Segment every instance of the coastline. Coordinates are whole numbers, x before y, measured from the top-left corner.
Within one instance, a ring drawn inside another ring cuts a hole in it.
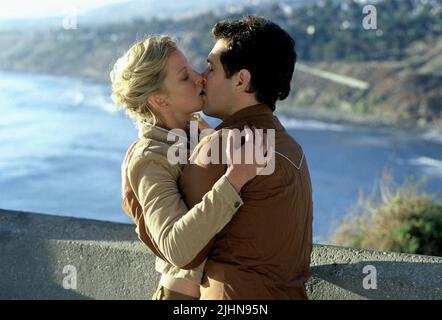
[[[6,101],[10,100],[14,103],[15,97],[22,99],[13,88],[25,88],[25,93],[32,90],[35,98],[42,89],[46,91],[49,98],[55,93],[67,98],[58,100],[57,95],[54,103],[44,100],[33,99],[32,104],[39,108],[48,105],[48,113],[41,114],[41,119],[48,123],[52,121],[52,110],[64,117],[76,117],[68,119],[77,119],[77,115],[87,114],[80,119],[92,120],[90,127],[86,124],[81,126],[78,131],[85,132],[80,135],[92,138],[80,144],[72,138],[77,136],[71,133],[65,135],[64,139],[60,139],[60,133],[56,133],[57,141],[68,141],[63,145],[71,145],[77,148],[74,155],[71,148],[65,152],[63,148],[56,152],[63,156],[59,158],[49,157],[42,159],[42,179],[32,184],[28,182],[27,174],[34,174],[31,170],[18,177],[19,170],[10,170],[11,166],[5,162],[5,176],[14,178],[18,185],[29,185],[27,194],[39,196],[34,190],[38,188],[44,190],[54,185],[53,178],[58,174],[50,175],[57,170],[48,170],[44,168],[59,168],[59,163],[63,162],[63,167],[68,165],[74,169],[78,160],[87,157],[87,165],[79,167],[75,170],[62,170],[72,172],[73,175],[84,172],[82,168],[86,167],[96,172],[98,181],[107,181],[114,176],[108,173],[114,172],[124,152],[124,145],[129,145],[130,139],[134,134],[133,127],[122,114],[109,116],[105,113],[112,113],[101,106],[111,106],[109,95],[109,85],[95,82],[97,87],[91,85],[92,81],[76,78],[65,77],[62,82],[58,77],[49,76],[43,77],[20,74],[10,75],[5,73],[2,80],[11,84],[5,87],[7,92],[11,87],[10,96],[6,95]],[[324,168],[330,168],[332,163],[331,157],[324,161],[324,155],[328,154],[329,147],[334,144],[343,147],[332,167],[341,165],[343,159],[354,159],[356,153],[363,155],[358,161],[354,161],[356,167],[368,159],[362,157],[368,155],[372,159],[380,159],[384,162],[384,152],[392,155],[391,165],[399,168],[400,176],[404,172],[403,168],[407,168],[408,172],[435,177],[435,185],[439,185],[438,176],[440,172],[440,149],[441,143],[434,144],[416,134],[404,131],[397,131],[391,127],[386,130],[362,126],[368,123],[367,119],[359,122],[360,126],[346,125],[333,125],[332,121],[343,123],[345,119],[339,118],[335,112],[335,119],[330,116],[325,117],[312,108],[310,113],[304,112],[310,108],[292,107],[284,108],[281,103],[276,109],[284,114],[288,114],[294,118],[288,118],[280,117],[281,121],[294,137],[298,136],[302,144],[312,156],[312,168],[318,168],[315,174],[319,181],[315,187],[319,196],[317,209],[326,217],[330,208],[334,208],[330,214],[332,219],[337,219],[342,212],[346,212],[346,206],[353,206],[357,200],[355,196],[352,200],[352,192],[349,191],[346,199],[338,203],[331,194],[329,187],[330,175],[324,174],[322,162],[327,162]],[[341,166],[343,173],[336,174],[336,181],[342,181],[343,185],[340,190],[351,190],[355,195],[358,188],[372,188],[372,180],[377,178],[382,168],[376,164],[377,160],[369,162],[375,164],[372,169],[373,174],[367,174],[368,170],[356,169],[350,173],[348,165]],[[109,212],[105,218],[119,219],[108,214],[119,214],[121,209],[118,203],[114,206],[105,204],[113,195],[102,194],[104,200],[96,201],[101,204],[89,209],[87,205],[80,211],[99,217],[103,217],[102,212]],[[95,132],[95,122],[101,127],[121,129],[121,137],[128,138],[109,139],[115,142],[110,143],[106,149],[96,148],[101,137],[110,136],[106,134],[97,136],[86,133]],[[11,109],[11,114],[15,113],[15,117],[5,117],[6,123],[18,131],[22,130],[23,126],[16,126],[14,119],[20,117],[24,109],[18,107]],[[325,242],[330,232],[327,224],[318,223],[317,230],[321,230],[318,234]],[[51,201],[40,201],[48,203],[37,207],[43,212],[53,212],[58,205],[50,205]],[[28,166],[26,159],[22,160],[18,154],[14,166],[18,168]],[[36,116],[33,132],[37,133],[32,137],[37,138],[42,126]],[[411,144],[404,154],[396,152],[397,147],[401,148],[397,143]],[[78,199],[89,197],[82,186],[81,191],[75,192]],[[72,206],[67,205],[59,210],[72,214]],[[102,160],[104,154],[106,159],[114,159],[109,161],[109,171],[105,171],[107,166]],[[366,154],[362,152],[354,152],[354,147],[369,150]],[[11,191],[11,195],[5,194],[6,199],[14,199],[14,191]],[[344,180],[347,177],[358,176],[361,171],[361,178]],[[77,132],[77,128],[73,127],[70,132]],[[115,152],[115,157],[105,156]],[[371,150],[380,150],[381,152],[371,153]],[[25,194],[25,187],[21,187],[21,192]],[[41,81],[42,85],[32,85]],[[51,146],[50,150],[59,150]],[[321,200],[326,204],[321,207]],[[50,127],[43,131],[49,132]],[[77,121],[67,121],[72,124]],[[71,153],[76,158],[70,158]],[[379,125],[378,121],[372,125]],[[383,146],[390,146],[389,150]],[[350,123],[348,117],[346,123]],[[88,99],[95,97],[99,99]],[[111,167],[113,161],[115,166]],[[384,141],[383,137],[388,137]],[[68,159],[64,156],[68,154]],[[28,198],[28,203],[32,200]],[[15,208],[12,204],[11,208]]]
[[[367,114],[360,114],[322,108],[323,107],[296,107],[282,104],[276,106],[276,113],[291,118],[302,120],[311,120],[329,123],[332,124],[360,126],[383,129],[409,130],[421,134],[431,132],[438,134],[442,136],[442,127],[439,125],[431,123],[427,124],[419,124],[418,122],[408,123],[399,123],[392,119],[386,119],[375,115]]]
[[[362,114],[347,112],[339,110],[332,110],[321,107],[314,106],[308,107],[304,106],[296,107],[292,105],[288,105],[284,101],[277,102],[276,113],[288,117],[301,120],[319,121],[332,124],[360,126],[375,128],[384,128],[402,130],[410,130],[420,134],[430,133],[442,136],[442,126],[438,124],[432,123],[419,124],[418,121],[406,122],[400,122],[394,119],[386,119],[375,115],[367,114]],[[93,84],[110,87],[111,83],[97,76],[80,76],[64,74],[60,75],[49,73],[36,72],[19,70],[0,69],[1,72],[16,74],[28,74],[38,76],[43,76],[68,78],[87,82]]]

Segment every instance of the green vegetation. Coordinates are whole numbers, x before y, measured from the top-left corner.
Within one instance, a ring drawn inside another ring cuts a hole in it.
[[[434,200],[432,195],[418,192],[424,182],[415,183],[412,178],[408,178],[403,186],[393,186],[390,175],[384,174],[381,184],[381,203],[376,203],[371,196],[366,200],[362,195],[359,205],[343,218],[339,227],[330,239],[330,243],[339,245],[359,248],[427,255],[442,256],[442,202]]]
[[[205,56],[211,47],[210,29],[219,20],[225,18],[237,18],[247,14],[254,14],[263,16],[278,23],[292,35],[296,41],[298,54],[302,61],[333,61],[338,60],[355,61],[397,59],[405,58],[405,52],[411,43],[418,41],[430,41],[442,34],[442,0],[392,0],[376,2],[377,16],[377,30],[365,30],[361,24],[364,18],[363,9],[364,4],[352,0],[336,1],[326,0],[311,6],[304,6],[296,9],[288,4],[283,5],[279,4],[264,5],[257,7],[245,7],[238,13],[220,16],[209,13],[193,18],[176,21],[172,20],[153,20],[149,21],[137,20],[131,26],[122,28],[118,25],[109,26],[100,31],[103,35],[107,33],[118,33],[122,30],[130,34],[137,34],[169,32],[179,34],[185,31],[192,31],[195,35],[190,48],[198,55]]]
[[[34,50],[29,50],[28,55],[41,46],[41,41],[50,49],[63,55],[83,59],[93,51],[104,48],[117,54],[126,49],[130,44],[148,34],[169,33],[178,37],[193,60],[198,59],[204,60],[212,45],[210,30],[218,20],[228,18],[236,18],[249,14],[261,15],[278,23],[290,33],[296,41],[300,61],[337,61],[396,60],[405,57],[407,48],[416,41],[429,42],[442,35],[442,0],[392,0],[376,2],[378,30],[365,30],[361,24],[365,16],[362,11],[364,4],[350,0],[338,1],[324,0],[313,5],[295,8],[288,4],[273,4],[245,7],[236,13],[216,15],[210,12],[194,17],[180,20],[168,19],[135,20],[130,23],[115,23],[97,27],[84,25],[80,18],[78,30],[70,30],[56,29],[44,32],[40,31],[12,34],[8,31],[0,35],[0,43],[9,40],[8,44],[20,48],[22,44],[35,44]],[[43,47],[40,51],[41,55],[48,51]],[[24,52],[16,58],[27,57]],[[34,39],[33,43],[26,42],[25,39]],[[16,39],[11,44],[11,36]],[[23,41],[16,41],[18,36]]]
[[[266,16],[278,22],[293,35],[297,42],[300,58],[304,61],[316,61],[351,60],[355,61],[372,60],[400,59],[404,57],[406,48],[412,43],[418,40],[427,41],[442,34],[442,2],[438,0],[434,1],[408,0],[392,0],[376,2],[378,30],[365,30],[362,26],[362,21],[365,16],[362,11],[364,4],[349,0],[344,1],[325,1],[310,7],[306,7],[291,11],[276,4],[270,10],[266,10]],[[309,26],[314,28],[314,33],[306,32]]]

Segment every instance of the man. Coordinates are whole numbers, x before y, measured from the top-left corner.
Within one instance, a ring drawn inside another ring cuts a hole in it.
[[[296,58],[293,39],[277,25],[265,19],[256,17],[246,17],[239,20],[229,20],[218,22],[212,30],[216,43],[208,57],[208,67],[204,74],[206,102],[203,113],[224,120],[216,129],[242,129],[246,125],[260,129],[275,129],[275,166],[273,174],[258,176],[243,187],[241,194],[244,204],[229,223],[186,268],[191,269],[207,259],[201,291],[201,299],[307,299],[305,284],[309,275],[310,256],[312,248],[312,219],[313,209],[311,181],[307,164],[302,148],[287,132],[273,113],[276,101],[284,99],[288,96]],[[186,165],[180,180],[180,189],[189,208],[193,207],[225,172],[226,164],[217,164],[198,161]],[[215,134],[202,141],[196,148],[201,150],[201,144],[210,143],[212,139],[221,139],[221,134]]]
[[[208,57],[208,67],[204,74],[206,103],[203,109],[204,113],[223,120],[216,132],[201,141],[194,150],[209,150],[203,146],[222,138],[221,129],[243,129],[246,125],[260,129],[275,129],[275,139],[274,172],[269,175],[259,175],[243,187],[241,194],[243,204],[231,221],[184,269],[194,269],[207,258],[200,299],[307,299],[305,284],[309,276],[310,255],[312,248],[312,220],[313,208],[311,183],[307,162],[301,147],[287,132],[273,113],[276,101],[284,99],[288,96],[296,58],[293,39],[277,25],[263,18],[247,17],[242,19],[222,21],[216,24],[212,31],[216,41],[215,45]],[[226,171],[227,165],[221,161],[209,163],[200,159],[206,156],[194,151],[191,164],[185,166],[179,182],[181,192],[189,208],[200,202],[203,197]],[[127,187],[123,185],[123,207],[132,216],[142,215],[141,209]],[[164,259],[161,253],[145,234],[144,238],[140,232],[140,236],[156,255]]]

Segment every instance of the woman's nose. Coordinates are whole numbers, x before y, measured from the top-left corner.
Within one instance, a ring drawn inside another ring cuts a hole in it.
[[[195,83],[199,85],[200,85],[204,86],[205,82],[205,78],[203,77],[204,76],[198,73],[196,73]]]

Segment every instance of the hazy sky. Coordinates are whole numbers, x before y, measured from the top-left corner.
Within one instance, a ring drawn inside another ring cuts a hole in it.
[[[0,19],[5,18],[26,18],[37,17],[60,16],[66,14],[66,11],[71,11],[73,7],[79,13],[98,7],[105,4],[109,4],[121,2],[126,2],[129,0],[53,0],[12,0],[2,2],[0,6]]]

